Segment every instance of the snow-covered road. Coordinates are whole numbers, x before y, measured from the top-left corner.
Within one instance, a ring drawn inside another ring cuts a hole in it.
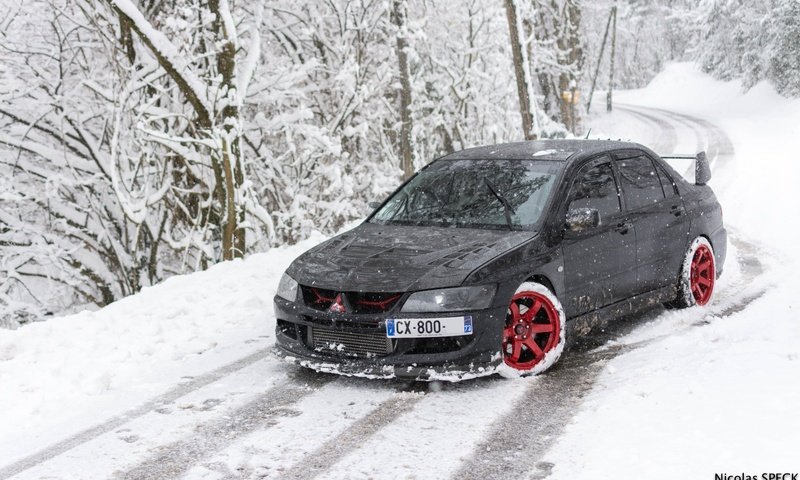
[[[280,362],[268,354],[274,320],[269,320],[264,338],[253,339],[253,347],[236,360],[179,380],[172,388],[125,410],[99,409],[88,427],[36,445],[29,441],[16,450],[9,439],[0,443],[0,479],[81,479],[264,478],[287,479],[336,478],[568,478],[558,473],[560,457],[550,458],[549,453],[590,394],[611,360],[745,310],[771,286],[766,277],[771,265],[762,261],[761,248],[742,232],[732,228],[728,262],[711,307],[667,312],[661,307],[599,327],[580,339],[555,368],[540,377],[512,380],[488,378],[454,384],[364,380],[311,373]],[[719,126],[700,118],[661,109],[630,105],[619,106],[615,114],[600,121],[602,135],[630,138],[652,146],[659,153],[692,153],[700,149],[708,151],[715,174],[724,174],[735,155],[733,143]]]

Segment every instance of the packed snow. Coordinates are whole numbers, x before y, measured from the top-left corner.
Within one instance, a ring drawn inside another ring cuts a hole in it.
[[[0,459],[9,462],[38,449],[55,439],[127,410],[185,380],[267,347],[273,340],[272,299],[280,276],[293,258],[324,238],[318,234],[291,247],[278,248],[240,260],[218,264],[201,273],[174,277],[95,312],[84,312],[31,325],[15,330],[0,329]]]

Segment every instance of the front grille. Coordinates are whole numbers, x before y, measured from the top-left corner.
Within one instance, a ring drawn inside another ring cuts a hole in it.
[[[338,295],[336,291],[312,287],[301,286],[301,291],[305,304],[313,308],[320,310],[328,310],[335,300]]]
[[[301,286],[301,291],[305,304],[312,308],[322,311],[327,311],[337,302],[341,302],[344,308],[343,312],[363,314],[374,314],[388,312],[398,301],[403,294],[397,293],[373,292],[342,292],[314,287]]]
[[[372,314],[385,312],[391,309],[401,297],[400,293],[359,293],[353,292],[346,295],[356,314],[357,313]]]
[[[309,328],[309,343],[316,350],[336,353],[342,355],[360,356],[373,355],[386,355],[392,352],[392,345],[391,340],[383,334],[357,333],[326,328],[317,327]]]

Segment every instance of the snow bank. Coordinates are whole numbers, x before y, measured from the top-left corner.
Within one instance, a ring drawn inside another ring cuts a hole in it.
[[[664,339],[619,357],[608,364],[598,384],[546,460],[555,464],[553,478],[586,479],[607,478],[611,471],[616,479],[714,478],[714,473],[751,473],[771,471],[797,471],[800,466],[796,449],[800,441],[800,417],[795,413],[800,397],[797,381],[800,376],[800,326],[796,290],[777,288],[756,301],[748,309],[725,318],[714,318],[709,325],[672,334]],[[679,319],[666,317],[656,322],[674,324]]]
[[[24,453],[26,445],[49,443],[63,434],[72,433],[143,402],[190,376],[196,376],[272,344],[274,332],[272,301],[279,277],[294,257],[324,238],[318,234],[295,246],[275,249],[240,260],[222,263],[196,274],[174,277],[96,312],[84,312],[12,330],[0,330],[0,458],[8,460]]]

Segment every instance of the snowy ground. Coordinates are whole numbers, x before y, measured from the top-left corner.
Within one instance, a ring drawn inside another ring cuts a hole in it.
[[[615,323],[580,343],[548,374],[532,379],[508,380],[492,378],[452,385],[379,382],[310,374],[279,362],[267,353],[273,339],[272,298],[278,278],[291,259],[322,237],[165,282],[102,310],[65,317],[13,331],[0,330],[0,479],[9,478],[426,478],[650,478],[713,478],[713,473],[800,471],[795,445],[800,444],[800,417],[793,411],[800,402],[800,283],[794,273],[800,264],[795,244],[800,235],[800,197],[794,193],[800,178],[800,102],[781,99],[765,84],[743,96],[737,84],[718,82],[700,74],[689,64],[670,65],[647,89],[616,94],[620,105],[613,114],[598,113],[590,120],[594,136],[639,140],[664,153],[707,149],[713,158],[714,180],[733,237],[726,269],[712,306],[675,312],[659,309]]]

